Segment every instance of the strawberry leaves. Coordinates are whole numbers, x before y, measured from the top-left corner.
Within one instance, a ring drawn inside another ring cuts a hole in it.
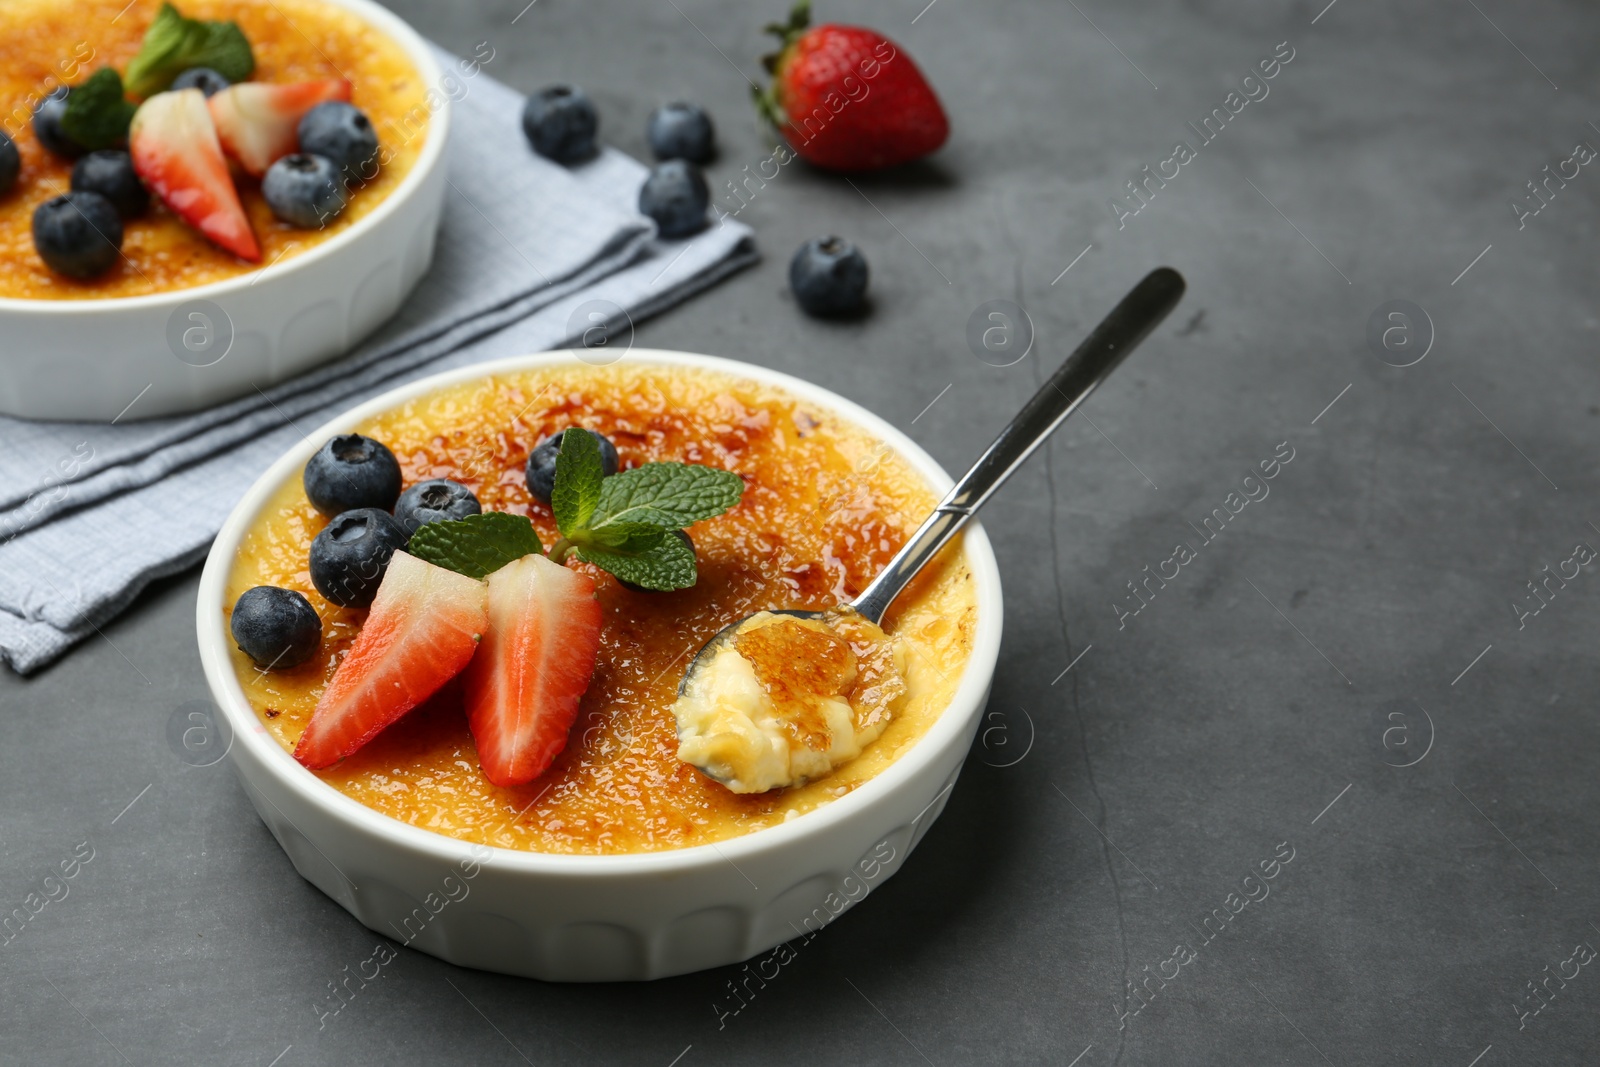
[[[605,478],[597,443],[590,433],[564,433],[556,465],[552,505],[562,537],[550,554],[558,562],[571,550],[582,560],[645,589],[668,591],[692,586],[697,579],[694,550],[673,532],[726,511],[740,502],[744,481],[733,472],[693,464],[655,462]]]

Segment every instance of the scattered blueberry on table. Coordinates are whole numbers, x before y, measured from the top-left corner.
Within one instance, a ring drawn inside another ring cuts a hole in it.
[[[539,90],[528,97],[522,116],[523,129],[530,144],[537,153],[560,163],[569,164],[581,161],[595,155],[598,114],[593,104],[581,88],[569,85],[555,85]]]
[[[61,124],[66,111],[69,87],[61,86],[39,102],[32,116],[32,125],[36,136],[42,146],[52,153],[67,159],[76,159],[84,154],[84,148],[65,134]]]
[[[369,117],[357,107],[342,101],[327,101],[312,108],[300,121],[297,131],[301,153],[322,157],[330,162],[337,173],[344,175],[346,184],[358,185],[376,175],[379,152],[379,140]]]
[[[640,189],[639,210],[656,222],[659,234],[665,238],[685,237],[704,228],[709,201],[709,190],[704,177],[697,167],[679,158],[656,164]]]
[[[97,192],[73,191],[44,202],[33,213],[32,232],[36,250],[47,266],[58,273],[81,280],[93,278],[108,271],[118,260],[123,239],[122,221],[111,201]]]
[[[393,514],[409,538],[421,526],[434,522],[460,519],[481,513],[482,509],[478,499],[466,485],[446,479],[432,479],[412,486],[403,492],[395,506]]]
[[[615,475],[619,468],[619,457],[616,447],[609,439],[595,431],[574,427],[559,432],[547,438],[530,453],[526,465],[526,480],[531,494],[537,499],[545,503],[550,503],[554,485],[556,464],[564,434],[576,430],[590,434],[596,439],[601,457],[603,476]]]
[[[268,168],[261,185],[263,197],[276,217],[292,226],[304,229],[318,229],[337,217],[346,205],[345,185],[339,179],[339,170],[329,159],[319,155],[297,153],[279,158]]]
[[[789,273],[790,287],[801,308],[813,316],[827,317],[854,314],[864,306],[868,279],[868,266],[861,252],[849,242],[835,235],[808,241],[799,247],[791,261]]]
[[[698,165],[703,165],[710,161],[714,151],[714,129],[707,111],[697,105],[676,101],[656,109],[649,117],[647,125],[647,137],[651,150],[658,160],[683,159]]]
[[[358,434],[346,434],[333,437],[312,456],[304,469],[303,484],[307,497],[316,509],[326,515],[333,516],[354,509],[380,509],[386,512],[393,508],[400,494],[402,478],[398,462],[392,452],[380,442]]]
[[[171,83],[170,90],[175,91],[191,88],[199,89],[208,98],[233,84],[225,76],[213,69],[206,67],[194,67],[180,73]]]
[[[314,654],[320,645],[322,634],[322,622],[305,596],[297,591],[271,586],[258,586],[245,591],[237,600],[230,621],[230,631],[238,647],[263,669],[288,669],[303,663]]]
[[[375,597],[394,552],[404,548],[409,537],[398,521],[387,511],[368,507],[345,511],[335,516],[313,540],[309,555],[310,576],[318,591],[330,602],[345,607],[368,607]]]
[[[126,151],[108,149],[91,152],[76,162],[71,173],[71,186],[73,190],[97,193],[105,197],[124,220],[141,216],[148,210],[150,201],[149,193],[136,174],[130,154]]]

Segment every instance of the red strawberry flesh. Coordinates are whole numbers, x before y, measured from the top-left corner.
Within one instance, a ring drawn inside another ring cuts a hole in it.
[[[286,83],[241,82],[220,91],[206,101],[223,151],[238,162],[243,170],[259,179],[277,159],[298,151],[298,124],[305,114],[318,104],[329,101],[350,101],[352,84],[342,77]]]
[[[325,768],[354,753],[384,729],[432,695],[471,662],[487,625],[486,604],[487,590],[484,583],[397,551],[392,557],[362,629],[331,680],[295,750],[295,759],[312,770]]]
[[[464,676],[464,691],[469,723],[484,774],[496,786],[526,784],[545,772],[565,747],[582,698],[593,674],[600,643],[602,614],[591,579],[539,555],[529,555],[488,575],[488,630],[481,649]]]
[[[132,119],[128,144],[135,172],[169,209],[216,244],[248,261],[260,262],[260,248],[237,194],[203,94],[197,88],[155,94],[141,105]]]

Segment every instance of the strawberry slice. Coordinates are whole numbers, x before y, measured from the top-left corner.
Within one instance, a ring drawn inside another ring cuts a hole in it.
[[[218,245],[248,261],[260,262],[260,249],[234,187],[203,93],[196,88],[159,93],[144,101],[133,117],[129,134],[129,148],[135,173],[172,211]]]
[[[392,557],[362,629],[331,680],[295,750],[294,757],[309,769],[323,769],[355,752],[383,730],[432,695],[470,662],[486,628],[486,587],[482,582],[396,551]]]
[[[534,553],[506,565],[488,576],[488,630],[481,649],[464,676],[464,694],[469,723],[485,775],[494,785],[511,786],[529,782],[544,772],[563,749],[593,673],[600,644],[602,614],[591,579]]]
[[[207,103],[223,151],[236,160],[247,173],[259,179],[278,158],[294,153],[298,148],[297,128],[302,117],[313,107],[327,101],[350,101],[352,84],[342,77],[280,84],[245,82],[232,85],[210,97]]]

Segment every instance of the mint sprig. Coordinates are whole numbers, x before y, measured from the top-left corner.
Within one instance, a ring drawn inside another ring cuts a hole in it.
[[[585,531],[580,535],[582,543],[597,548],[630,552],[642,552],[653,548],[667,532],[662,527],[645,523],[616,523]]]
[[[146,33],[140,50],[127,67],[126,88],[131,95],[143,99],[168,88],[179,73],[195,67],[209,67],[232,82],[244,81],[254,71],[255,63],[250,44],[235,22],[211,22],[186,18],[169,3],[164,3]]]
[[[121,77],[115,69],[107,67],[97,71],[81,84],[72,88],[67,97],[66,107],[61,122],[63,133],[85,149],[94,150],[111,148],[125,141],[136,106],[126,98]]]
[[[691,587],[697,579],[694,550],[672,532],[725,512],[740,501],[744,481],[733,472],[697,465],[678,463],[652,463],[605,478],[597,441],[588,433],[565,432],[558,452],[551,504],[561,536],[549,555],[560,563],[569,552],[623,580],[648,589],[667,591]]]
[[[607,571],[616,577],[647,589],[667,591],[692,587],[697,581],[696,557],[693,549],[681,539],[656,527],[655,544],[647,549],[632,551],[587,546],[575,549],[577,558]]]
[[[424,524],[414,533],[405,551],[427,562],[480,580],[508,563],[543,551],[540,539],[528,518],[504,512],[486,512],[457,520],[447,520]]]
[[[595,514],[601,496],[604,472],[597,439],[592,433],[563,431],[558,453],[556,472],[551,497],[551,505],[564,536],[568,528],[585,529]]]
[[[615,475],[601,482],[597,509],[589,523],[591,530],[619,524],[647,524],[668,529],[682,528],[724,512],[739,503],[744,481],[735,473],[704,466],[669,462],[650,464]],[[559,484],[559,459],[557,478]]]
[[[566,432],[558,452],[551,504],[562,537],[550,548],[549,559],[560,564],[570,555],[645,589],[668,591],[692,587],[697,580],[696,556],[687,536],[676,533],[687,526],[723,513],[740,502],[744,481],[734,472],[684,463],[654,463],[606,477],[596,437],[588,433]],[[480,580],[512,561],[543,549],[529,519],[502,512],[487,512],[462,519],[425,524],[412,537],[406,551],[422,560]]]

